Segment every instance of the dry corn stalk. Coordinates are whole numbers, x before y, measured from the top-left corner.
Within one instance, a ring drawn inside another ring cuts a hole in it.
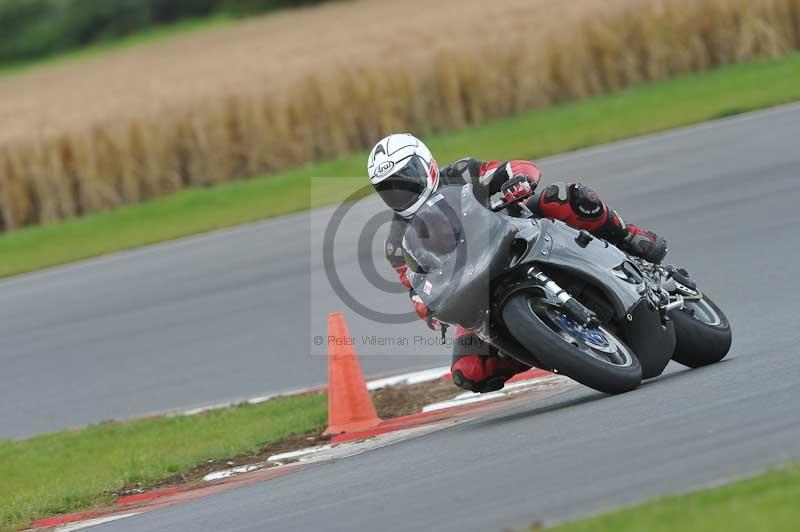
[[[409,1],[409,8],[424,11],[429,25],[407,33],[400,42],[353,29],[365,28],[393,3],[374,0],[333,5],[249,21],[221,35],[242,40],[243,48],[231,48],[228,42],[206,43],[207,36],[192,37],[168,46],[168,50],[137,49],[118,60],[144,64],[139,74],[109,61],[75,67],[83,74],[78,85],[63,68],[0,83],[0,116],[8,116],[0,133],[0,221],[3,231],[62,219],[168,194],[184,187],[212,185],[340,155],[367,147],[387,131],[408,130],[423,134],[459,128],[535,108],[616,90],[635,84],[748,60],[777,57],[800,47],[800,0],[587,0],[564,3],[553,0],[496,0],[489,6],[478,0]],[[274,36],[260,34],[260,27],[270,28]],[[243,55],[242,50],[254,50],[262,55]],[[118,87],[112,96],[100,89]],[[331,28],[331,17],[342,23]]]

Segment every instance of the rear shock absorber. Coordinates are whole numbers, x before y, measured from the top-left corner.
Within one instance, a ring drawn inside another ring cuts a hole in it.
[[[577,300],[573,297],[545,274],[532,266],[527,272],[529,277],[536,280],[547,296],[560,302],[563,310],[566,315],[574,321],[583,326],[591,326],[595,320],[593,313]]]

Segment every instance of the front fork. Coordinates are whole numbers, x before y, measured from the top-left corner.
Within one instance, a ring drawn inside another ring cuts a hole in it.
[[[544,273],[532,266],[527,273],[528,277],[535,282],[535,285],[541,289],[549,300],[555,303],[563,310],[566,315],[581,326],[588,327],[596,324],[596,317],[593,312],[586,307],[551,279]]]

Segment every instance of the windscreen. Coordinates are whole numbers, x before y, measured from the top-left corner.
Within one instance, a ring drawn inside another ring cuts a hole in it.
[[[463,229],[459,213],[461,201],[460,195],[462,187],[450,186],[442,189],[431,197],[416,214],[411,221],[406,231],[403,242],[403,247],[407,264],[411,270],[417,273],[426,273],[432,270],[441,268],[454,254],[458,244],[462,237]]]

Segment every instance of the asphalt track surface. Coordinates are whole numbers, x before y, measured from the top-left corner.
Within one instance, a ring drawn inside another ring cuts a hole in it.
[[[373,334],[412,339],[426,331],[419,322],[390,326],[351,312],[331,290],[319,254],[322,232],[334,209],[320,210],[125,253],[0,282],[0,438],[19,437],[102,420],[227,401],[325,382],[324,346],[316,347],[311,338],[325,334],[325,313],[344,309],[354,336]],[[734,417],[742,423],[766,424],[765,416],[782,412],[781,419],[795,421],[799,409],[780,393],[800,371],[794,361],[800,355],[797,310],[798,232],[800,193],[800,106],[794,105],[542,160],[545,183],[579,176],[630,221],[658,230],[671,240],[670,260],[686,266],[732,317],[736,337],[730,362],[711,370],[673,377],[629,397],[608,399],[581,406],[591,417],[577,412],[575,407],[561,408],[547,416],[566,416],[559,433],[578,418],[614,426],[624,418],[646,424],[659,414],[652,409],[689,402],[699,416],[705,404],[737,399]],[[359,203],[345,220],[336,240],[336,265],[345,286],[365,305],[387,313],[407,309],[407,297],[373,288],[362,276],[354,236],[380,207],[374,198]],[[447,347],[412,345],[405,347],[356,345],[367,374],[440,365],[450,360]],[[378,236],[370,247],[380,274],[389,279]],[[712,420],[710,414],[679,430],[687,437]],[[538,424],[523,414],[515,429],[524,432]],[[624,417],[615,406],[637,403]],[[466,489],[467,477],[458,477],[458,489]],[[579,453],[574,459],[587,462],[592,455]],[[530,432],[531,443],[542,437],[538,431]],[[462,455],[466,472],[473,459]],[[676,419],[688,413],[670,408]],[[423,441],[460,437],[437,435]],[[487,436],[494,446],[506,440]],[[381,453],[403,453],[406,446]],[[303,474],[314,476],[329,468]],[[730,386],[712,386],[722,380]]]
[[[800,107],[795,106],[582,152],[543,163],[547,175],[590,175],[598,188],[631,219],[661,231],[672,240],[671,259],[688,267],[728,313],[734,325],[735,341],[731,356],[719,365],[691,371],[673,365],[667,374],[628,394],[610,398],[583,388],[382,449],[278,479],[105,525],[108,530],[212,531],[311,530],[493,530],[526,525],[534,520],[555,521],[743,475],[800,458],[800,356],[796,282],[799,255],[800,193]]]

